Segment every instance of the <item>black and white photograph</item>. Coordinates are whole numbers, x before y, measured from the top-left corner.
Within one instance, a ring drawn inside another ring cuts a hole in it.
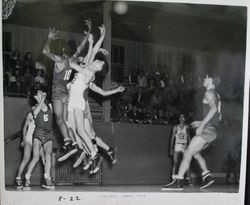
[[[138,1],[57,0],[2,0],[2,30],[1,75],[2,121],[3,189],[1,193],[3,204],[101,204],[165,204],[169,202],[176,204],[212,204],[244,205],[246,177],[249,84],[249,71],[247,67],[247,30],[248,8],[246,3],[230,4],[200,2]]]

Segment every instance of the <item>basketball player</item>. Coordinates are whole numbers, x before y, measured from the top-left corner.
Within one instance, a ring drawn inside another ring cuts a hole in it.
[[[163,189],[182,189],[183,187],[184,175],[189,168],[193,156],[198,162],[202,170],[202,184],[200,188],[203,189],[209,186],[215,182],[211,177],[211,174],[207,167],[205,159],[202,157],[201,152],[205,149],[217,138],[217,134],[216,129],[218,125],[221,120],[221,103],[220,96],[215,90],[220,81],[217,76],[212,77],[207,75],[204,79],[203,86],[207,89],[203,98],[203,121],[196,121],[191,124],[192,127],[196,129],[196,135],[192,139],[188,147],[184,153],[184,156],[181,163],[178,173],[175,178],[172,182],[168,184],[163,186]]]
[[[45,102],[46,98],[46,93],[42,92],[41,90],[37,90],[36,92],[35,90],[34,98],[36,99],[37,103],[36,107],[34,108],[32,112],[36,126],[35,127],[33,138],[33,157],[28,167],[27,172],[25,175],[25,181],[24,190],[30,190],[30,179],[32,171],[39,159],[39,150],[42,148],[45,154],[44,175],[44,181],[42,185],[43,188],[48,189],[53,189],[53,185],[51,181],[51,175],[50,177],[51,167],[51,160],[53,144],[54,135],[53,128],[53,117],[52,108],[51,104],[47,104],[47,102]]]
[[[93,128],[92,121],[93,123],[92,118],[88,101],[88,91],[87,89],[83,96],[86,104],[86,110],[85,108],[84,118],[85,130],[90,137],[91,135],[92,142],[96,147],[96,145],[100,148],[106,153],[110,160],[112,165],[116,164],[115,150],[107,145],[102,139],[97,136]],[[89,40],[88,38],[89,43],[89,47],[88,52],[85,58],[79,57],[79,63],[82,69],[86,68],[87,63],[88,65],[92,59],[93,62],[93,59],[97,53],[97,52],[101,52],[105,56],[109,54],[105,49],[100,48],[101,45],[105,35],[105,27],[103,26],[101,27],[99,27],[99,28],[101,32],[101,36],[100,38],[95,45],[94,49],[93,46],[93,37],[91,33],[89,36]],[[74,165],[74,167],[75,167],[79,166],[86,156],[87,153],[85,153],[84,148],[82,152],[78,154],[79,156],[77,160]],[[95,89],[94,91],[97,92],[100,90],[104,93],[105,93],[105,91],[95,85],[96,86],[92,86],[92,90]],[[88,161],[89,163],[84,164],[84,170],[87,170],[91,164],[92,161]],[[97,87],[98,90],[97,90],[93,87]],[[76,137],[77,135],[78,134],[74,132]]]
[[[35,127],[35,123],[31,112],[29,112],[26,117],[22,132],[23,138],[21,145],[23,147],[24,153],[23,159],[19,167],[18,172],[16,177],[15,186],[18,190],[19,189],[23,188],[23,185],[21,177],[24,169],[28,163],[31,157],[32,147],[33,134]]]
[[[50,46],[53,40],[57,39],[57,33],[59,32],[54,29],[49,29],[48,39],[46,44],[43,50],[43,54],[55,62],[53,77],[52,94],[52,103],[55,116],[57,124],[64,139],[64,152],[61,157],[59,157],[58,161],[62,161],[67,159],[70,156],[76,152],[78,147],[73,135],[70,135],[70,133],[66,123],[67,107],[66,103],[68,95],[68,91],[66,86],[70,77],[72,71],[69,65],[69,61],[77,58],[87,41],[89,34],[91,30],[91,21],[87,20],[86,19],[85,24],[88,28],[88,30],[81,43],[78,47],[75,53],[71,56],[67,49],[63,48],[62,56],[54,55],[56,54],[51,53]],[[74,142],[71,144],[72,140]]]
[[[86,103],[86,97],[84,97],[87,90],[89,88],[102,95],[106,96],[114,94],[118,92],[122,92],[126,89],[121,86],[114,90],[108,91],[104,91],[96,86],[93,82],[95,78],[95,73],[102,70],[103,66],[104,66],[104,62],[100,60],[94,60],[94,58],[99,49],[95,46],[89,57],[90,59],[86,59],[87,65],[85,68],[82,67],[75,62],[70,62],[70,66],[74,69],[79,70],[79,72],[75,74],[74,78],[71,82],[69,86],[69,99],[68,103],[69,115],[71,112],[71,124],[74,128],[74,123],[77,132],[83,141],[85,149],[90,156],[95,168],[92,171],[92,173],[96,173],[99,169],[100,161],[99,156],[92,141],[93,137],[91,137],[90,132],[87,132],[85,126],[86,122],[84,116],[87,104]],[[101,32],[101,39],[103,40],[105,33],[105,27],[99,27]]]
[[[176,167],[177,167],[180,155],[181,154],[183,155],[190,141],[189,128],[189,126],[185,124],[185,119],[186,121],[184,114],[180,114],[179,119],[179,124],[175,126],[174,126],[171,139],[170,148],[170,155],[173,156],[172,178],[173,180],[176,173]],[[190,173],[188,169],[187,174],[188,177],[185,180],[187,184],[192,184],[191,182]]]

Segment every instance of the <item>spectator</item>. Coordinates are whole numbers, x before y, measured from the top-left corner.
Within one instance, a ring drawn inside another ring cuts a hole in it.
[[[137,77],[138,84],[139,88],[147,88],[148,86],[147,80],[144,72],[140,72],[138,76]]]
[[[30,68],[27,68],[25,71],[23,78],[23,84],[25,93],[28,93],[30,89],[33,84],[33,76],[31,75]]]
[[[21,60],[17,60],[16,63],[14,70],[17,71],[19,71],[20,75],[22,75],[24,70],[23,69],[21,62]]]
[[[133,109],[128,112],[128,118],[130,122],[134,122],[135,124],[137,121],[137,110],[138,112],[137,106],[133,106]]]
[[[139,106],[138,108],[136,120],[137,120],[137,123],[141,123],[139,124],[145,123],[146,119],[146,117],[143,111],[143,107]]]
[[[126,88],[125,93],[124,91],[121,95],[121,100],[125,101],[124,102],[124,103],[129,104],[131,104],[133,100],[133,98],[135,91],[133,85],[127,85]]]
[[[35,73],[34,67],[35,69],[33,58],[33,56],[31,52],[27,52],[24,56],[23,63],[24,73],[25,71],[25,70],[29,68],[30,69],[30,73],[33,74]]]
[[[21,92],[22,84],[22,78],[20,70],[17,69],[15,73],[16,79],[17,92],[20,93]]]
[[[37,70],[37,75],[34,79],[34,83],[37,84],[38,83],[42,86],[44,87],[45,85],[45,78],[43,76],[43,71],[41,70]]]
[[[152,113],[151,120],[152,124],[158,124],[159,122],[159,115],[158,108],[156,107],[154,107]]]
[[[133,109],[130,107],[133,105],[129,104],[128,104],[122,100],[121,99],[120,106],[121,120],[123,121],[127,121],[128,119],[128,112]]]
[[[9,92],[13,93],[17,92],[17,86],[16,77],[16,73],[13,69],[12,71],[9,79]]]
[[[148,88],[149,92],[153,92],[156,88],[154,79],[153,78],[149,80],[149,84]]]
[[[135,85],[137,82],[137,78],[136,71],[137,70],[133,69],[132,70],[128,77],[129,81],[130,86],[131,85]]]
[[[157,90],[154,90],[153,94],[152,94],[150,102],[151,102],[151,107],[155,107],[159,108],[162,104],[162,99],[160,95],[159,94],[159,90],[155,89]]]
[[[145,94],[143,93],[143,89],[141,88],[139,88],[137,93],[134,94],[132,104],[135,105],[140,106],[144,106],[145,102],[146,98],[145,100]]]
[[[15,50],[12,54],[12,56],[9,63],[8,67],[10,72],[14,71],[12,72],[16,73],[15,72],[18,67],[20,67],[21,63],[20,56],[20,52],[17,50]]]

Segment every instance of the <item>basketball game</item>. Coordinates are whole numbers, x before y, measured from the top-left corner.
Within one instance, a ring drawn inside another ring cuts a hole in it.
[[[27,196],[35,194],[43,196],[47,194],[56,195],[51,199],[43,197],[46,203],[61,204],[88,202],[92,205],[96,202],[91,194],[96,195],[100,202],[104,198],[108,204],[136,204],[133,199],[148,203],[159,200],[159,204],[165,204],[168,200],[173,204],[184,204],[185,199],[192,202],[191,197],[197,197],[195,204],[214,204],[209,196],[218,196],[216,203],[243,204],[246,184],[246,156],[247,141],[249,81],[247,64],[247,6],[243,3],[236,4],[210,3],[190,3],[142,1],[34,0],[2,0],[2,59],[3,147],[4,193],[8,196],[4,202],[12,204],[26,204]],[[174,199],[177,195],[183,197],[183,202]],[[39,197],[32,199],[32,203],[39,203]]]

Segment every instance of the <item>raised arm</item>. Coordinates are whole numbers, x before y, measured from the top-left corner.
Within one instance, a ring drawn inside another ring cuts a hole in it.
[[[91,83],[89,87],[90,87],[91,90],[103,96],[107,96],[120,92],[122,92],[126,89],[124,88],[126,87],[120,86],[117,88],[113,90],[105,91],[99,87],[98,86],[97,87],[95,83]]]
[[[88,39],[89,45],[87,54],[84,59],[85,59],[85,64],[88,65],[89,65],[90,59],[91,53],[92,55],[93,47],[93,36],[94,35],[90,34]]]
[[[78,72],[81,72],[82,73],[84,68],[83,68],[79,65],[77,64],[75,60],[74,61],[70,61],[69,63],[70,67]]]
[[[41,93],[41,99],[39,103],[38,101],[38,105],[33,109],[33,114],[34,118],[36,118],[38,114],[41,110],[43,104],[46,97],[46,93]]]
[[[90,34],[92,28],[92,24],[91,20],[85,20],[84,23],[88,28],[88,30],[86,31],[84,31],[85,36],[83,38],[80,44],[77,48],[77,51],[76,52],[71,58],[75,59],[76,58],[80,55],[81,52],[84,47],[85,46]]]
[[[43,54],[47,56],[50,59],[55,62],[57,62],[61,61],[61,57],[56,55],[52,53],[51,54],[50,46],[52,41],[58,38],[55,36],[57,35],[59,31],[56,31],[55,28],[49,28],[49,32],[47,41],[44,47],[42,53],[43,51]]]
[[[187,125],[186,124],[187,128],[186,127],[187,135],[187,141],[189,144],[190,140],[190,127]]]
[[[103,41],[106,33],[106,29],[104,25],[103,24],[100,28],[99,26],[101,36],[100,37],[98,41],[96,43],[93,49],[93,51],[90,57],[89,65],[91,63],[92,63],[102,44]]]

